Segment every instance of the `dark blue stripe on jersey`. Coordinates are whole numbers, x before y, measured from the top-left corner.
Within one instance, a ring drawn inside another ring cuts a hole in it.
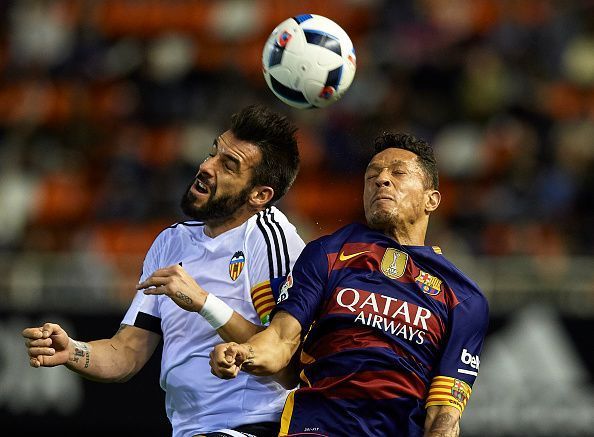
[[[308,103],[304,95],[300,91],[294,90],[282,84],[271,75],[270,76],[271,84],[275,92],[281,96],[289,100],[300,103]]]
[[[320,46],[325,48],[334,52],[340,56],[342,56],[340,43],[338,39],[331,35],[324,32],[316,31],[308,29],[304,30],[304,34],[308,43]]]
[[[373,371],[394,371],[415,374],[423,381],[426,386],[429,382],[429,376],[424,373],[419,371],[419,367],[387,348],[372,347],[370,348],[363,348],[356,350],[348,350],[328,356],[323,358],[323,362],[315,362],[305,367],[305,374],[313,386],[318,381],[328,377],[332,378],[364,372]]]
[[[138,312],[135,319],[133,326],[137,327],[162,335],[161,324],[161,319],[155,316],[142,312]]]
[[[257,218],[256,222],[258,227],[262,233],[264,237],[267,247],[267,253],[269,269],[269,277],[272,278],[274,277],[273,265],[272,254],[272,250],[270,240],[264,227],[262,224],[262,215],[265,213],[261,211],[257,214]]]
[[[294,17],[293,18],[296,22],[300,24],[312,18],[313,18],[311,14],[301,14]]]
[[[270,211],[271,221],[275,224],[279,231],[282,242],[283,249],[285,261],[285,271],[281,272],[281,276],[285,276],[289,274],[290,266],[290,258],[288,250],[288,246],[284,232],[280,224],[274,217],[274,213]]]
[[[338,90],[338,86],[342,75],[343,67],[341,66],[331,71],[328,74],[326,81],[325,86],[330,86],[334,88],[336,90]]]
[[[276,43],[275,43],[272,48],[270,54],[268,65],[268,67],[271,67],[277,65],[281,63],[285,48],[280,46]]]
[[[272,224],[269,220],[267,212],[265,212],[263,218],[264,222],[271,232],[274,241],[275,253],[277,269],[277,277],[282,276],[282,268],[281,253],[280,253],[278,237]]]

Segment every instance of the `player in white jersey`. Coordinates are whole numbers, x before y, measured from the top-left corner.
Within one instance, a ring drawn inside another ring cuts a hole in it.
[[[284,378],[256,377],[246,374],[228,385],[210,373],[209,352],[220,340],[244,342],[267,324],[278,290],[304,246],[294,227],[274,204],[290,187],[298,171],[299,158],[294,127],[286,118],[259,106],[250,106],[231,117],[231,128],[215,139],[210,156],[202,163],[182,199],[182,210],[193,220],[171,226],[157,236],[146,256],[137,294],[123,319],[120,329],[112,338],[85,343],[71,339],[59,325],[47,323],[40,327],[26,328],[23,332],[32,367],[63,365],[90,379],[107,382],[124,382],[144,367],[162,337],[164,341],[160,382],[166,393],[166,410],[173,427],[173,436],[187,437],[197,435],[276,435],[281,411],[287,392],[277,381]]]

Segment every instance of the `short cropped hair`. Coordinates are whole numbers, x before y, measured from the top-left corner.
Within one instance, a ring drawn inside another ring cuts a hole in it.
[[[251,105],[231,116],[231,132],[240,140],[249,142],[259,147],[262,153],[262,158],[260,162],[254,169],[252,181],[253,186],[264,185],[272,187],[274,191],[274,195],[269,204],[275,203],[286,193],[294,181],[298,173],[300,160],[296,137],[297,128],[286,117],[271,110],[261,105]]]
[[[433,149],[426,141],[417,138],[412,135],[404,133],[384,132],[374,139],[374,155],[389,148],[396,148],[406,150],[414,153],[417,157],[421,167],[425,174],[426,184],[424,185],[428,188],[437,190],[439,187],[439,182],[437,165]]]

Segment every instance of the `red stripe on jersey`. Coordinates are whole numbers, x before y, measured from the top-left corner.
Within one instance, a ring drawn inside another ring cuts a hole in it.
[[[392,328],[400,324],[410,327],[414,330],[418,329],[424,333],[426,339],[434,344],[438,344],[445,331],[443,323],[439,317],[426,308],[405,301],[369,291],[350,288],[337,288],[326,304],[324,317],[335,314],[349,314],[354,318],[363,313],[366,319],[377,316],[377,320],[381,319],[387,333],[387,325],[392,324]]]
[[[347,267],[382,272],[381,267],[381,263],[387,248],[376,244],[364,243],[346,243],[341,248],[340,252],[328,254],[329,273],[333,270],[339,270]],[[414,280],[408,275],[404,274],[401,278],[395,279],[400,282],[410,283]],[[409,269],[410,258],[406,268]]]
[[[402,397],[413,397],[419,399],[424,399],[426,387],[422,380],[415,373],[405,373],[389,370],[382,371],[368,371],[337,377],[330,377],[324,378],[316,382],[313,386],[299,389],[305,391],[309,391],[313,390],[318,391],[329,398],[348,399],[390,399]]]
[[[378,347],[390,349],[398,355],[408,359],[417,360],[411,355],[392,341],[387,341],[379,336],[377,332],[370,328],[360,327],[351,328],[334,331],[320,338],[311,348],[307,350],[307,354],[313,357],[317,360],[323,357],[332,355],[339,352],[351,349]]]

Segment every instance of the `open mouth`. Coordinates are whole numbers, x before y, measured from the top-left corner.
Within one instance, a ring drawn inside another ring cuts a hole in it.
[[[201,194],[208,194],[209,192],[209,187],[205,184],[199,180],[197,180],[194,185],[195,189]]]

